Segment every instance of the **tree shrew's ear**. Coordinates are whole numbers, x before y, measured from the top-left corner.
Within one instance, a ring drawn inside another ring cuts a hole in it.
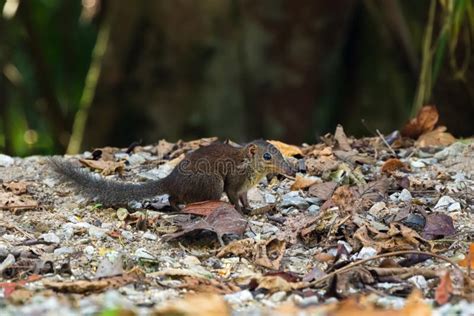
[[[248,144],[246,147],[247,155],[250,157],[254,157],[257,152],[257,145],[253,144]]]

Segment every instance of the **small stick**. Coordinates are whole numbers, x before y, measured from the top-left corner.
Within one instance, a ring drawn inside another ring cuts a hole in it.
[[[397,155],[393,149],[388,143],[378,129],[376,129],[376,132],[380,138],[381,138],[383,142],[388,148],[395,157],[397,157]]]
[[[295,289],[302,289],[318,285],[327,281],[336,275],[342,273],[349,271],[355,267],[363,264],[370,261],[382,258],[394,256],[398,256],[408,254],[415,254],[426,255],[434,257],[449,263],[463,274],[463,276],[467,277],[466,273],[453,261],[443,256],[436,254],[420,251],[409,250],[405,251],[398,251],[379,255],[366,259],[361,260],[350,264],[340,269],[334,271],[321,278],[305,284],[301,284],[297,285]]]

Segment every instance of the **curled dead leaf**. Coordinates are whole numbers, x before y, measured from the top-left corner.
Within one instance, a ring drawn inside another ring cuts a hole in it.
[[[438,121],[439,117],[438,111],[436,107],[431,105],[427,105],[422,107],[418,112],[416,117],[411,119],[402,129],[401,132],[402,136],[409,137],[415,139],[421,135],[428,132],[432,131]]]
[[[429,147],[439,147],[448,146],[456,142],[456,138],[451,134],[446,131],[446,127],[440,126],[435,129],[435,130],[422,134],[415,143],[416,146],[420,148]]]
[[[293,191],[303,189],[305,189],[311,186],[317,182],[317,180],[299,175],[297,175],[295,180],[290,189]]]
[[[93,169],[101,171],[101,174],[104,176],[110,175],[115,173],[116,172],[122,173],[123,171],[125,166],[123,161],[118,162],[114,161],[94,160],[83,159],[79,159],[79,160],[83,165]]]
[[[273,140],[269,140],[268,142],[275,146],[283,155],[288,157],[295,156],[303,156],[303,154],[300,148],[294,145],[290,145],[279,141]]]

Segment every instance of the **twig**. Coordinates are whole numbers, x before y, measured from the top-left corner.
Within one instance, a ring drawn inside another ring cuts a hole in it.
[[[385,138],[380,132],[377,128],[376,131],[376,132],[379,137],[380,137],[383,142],[388,148],[395,157],[397,157],[397,155],[393,149],[388,143],[385,139]]]
[[[468,276],[455,262],[443,256],[427,252],[411,250],[405,251],[398,251],[379,255],[366,259],[361,260],[350,264],[340,269],[334,271],[321,278],[308,283],[298,284],[295,289],[302,289],[319,285],[331,279],[336,275],[347,272],[357,266],[361,265],[370,261],[382,258],[394,256],[398,256],[408,254],[417,254],[431,256],[447,262],[449,263],[458,270],[466,277]]]

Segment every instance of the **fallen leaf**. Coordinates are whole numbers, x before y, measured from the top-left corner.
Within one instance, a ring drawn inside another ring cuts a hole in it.
[[[321,199],[322,200],[328,200],[333,194],[337,186],[337,182],[330,182],[318,183],[313,185],[309,188],[308,193],[312,196],[314,196]]]
[[[448,236],[454,235],[456,232],[453,222],[452,218],[448,215],[440,213],[432,213],[426,216],[426,222],[422,234],[423,238],[430,240],[441,238]]]
[[[182,316],[222,316],[231,315],[231,310],[229,306],[225,301],[222,296],[210,293],[202,293],[200,294],[190,295],[182,299],[176,300],[170,300],[161,307],[153,311],[153,314],[157,316],[179,315]]]
[[[204,202],[199,202],[188,204],[180,211],[183,213],[198,215],[203,216],[207,216],[214,212],[217,208],[226,206],[228,203],[220,201],[202,201]]]
[[[24,209],[34,209],[38,207],[38,202],[26,196],[19,196],[14,194],[10,192],[0,192],[0,209],[7,209],[15,211],[17,210]]]
[[[307,188],[311,186],[317,182],[317,180],[312,178],[305,177],[300,175],[297,175],[295,180],[290,189],[293,191]]]
[[[276,238],[271,239],[262,243],[258,243],[256,249],[255,260],[255,264],[262,266],[266,268],[275,270],[279,270],[282,258],[285,252],[286,247],[286,243],[284,240],[280,240]]]
[[[264,289],[268,291],[269,293],[273,293],[281,291],[287,292],[292,290],[292,285],[287,281],[283,278],[279,276],[262,276],[264,277],[260,277],[257,281],[258,285],[257,289]]]
[[[342,126],[343,125],[338,124],[335,131],[334,138],[336,141],[336,146],[340,149],[344,151],[351,151],[352,149],[350,145],[347,137]]]
[[[229,255],[245,257],[249,257],[250,256],[254,253],[256,241],[255,240],[251,238],[246,238],[248,239],[237,240],[233,241],[221,249],[217,255],[218,259]]]
[[[321,175],[326,172],[332,171],[337,169],[341,162],[336,160],[334,156],[330,155],[331,156],[320,156],[317,158],[313,158],[305,159],[305,166],[308,173],[308,174],[313,175]]]
[[[406,164],[395,158],[390,158],[392,159],[388,159],[383,165],[381,169],[381,171],[382,173],[391,174],[398,170],[404,171],[408,171],[410,169],[409,168]]]
[[[435,291],[435,298],[436,302],[440,305],[442,305],[446,304],[449,300],[453,291],[453,286],[450,275],[449,271],[446,271],[440,279],[440,281]]]
[[[104,291],[108,289],[114,288],[118,288],[125,285],[135,282],[141,277],[142,273],[137,273],[136,270],[122,275],[110,277],[101,279],[87,280],[83,280],[65,281],[64,282],[47,280],[43,281],[43,285],[47,288],[51,289],[57,292],[66,293],[86,294],[91,293],[96,293]]]
[[[417,139],[421,135],[428,132],[432,131],[438,121],[439,117],[438,111],[435,106],[427,105],[429,106],[423,106],[418,112],[416,117],[411,119],[402,129],[401,132],[402,136],[409,137],[413,139]]]
[[[164,235],[163,240],[167,241],[187,235],[198,231],[207,230],[215,233],[220,242],[222,241],[222,237],[227,234],[235,234],[240,236],[244,233],[247,226],[247,220],[238,212],[235,209],[230,203],[225,203],[216,209],[210,214],[203,219],[199,219],[198,221],[184,224],[179,232]]]
[[[27,187],[29,184],[28,182],[22,181],[12,181],[14,182],[4,183],[3,186],[7,191],[11,191],[12,193],[16,195],[20,195],[26,193],[27,191]]]
[[[421,292],[418,288],[415,288],[411,294],[407,298],[404,308],[400,311],[400,315],[415,316],[432,316],[432,311],[429,305],[424,301],[423,296]]]
[[[458,264],[463,267],[468,267],[469,265],[471,269],[474,269],[474,243],[470,243],[469,250],[468,248],[468,252],[465,257],[465,258],[459,261]]]
[[[167,142],[168,141],[161,139],[163,140],[159,140],[158,144],[152,149],[152,153],[156,154],[158,160],[162,159],[172,152],[172,150],[177,146],[173,143]]]
[[[122,173],[123,171],[125,166],[123,161],[118,162],[114,161],[95,160],[83,159],[79,159],[80,162],[84,165],[90,168],[101,171],[101,174],[104,176],[110,175],[115,173],[116,172]]]
[[[445,147],[450,145],[456,142],[456,138],[451,134],[445,131],[447,127],[441,126],[432,131],[422,134],[415,143],[415,147],[416,146],[420,148],[429,147]]]
[[[303,154],[300,148],[296,146],[287,144],[279,141],[273,140],[268,140],[268,142],[275,146],[282,154],[283,155],[288,157],[295,156],[303,156]]]

